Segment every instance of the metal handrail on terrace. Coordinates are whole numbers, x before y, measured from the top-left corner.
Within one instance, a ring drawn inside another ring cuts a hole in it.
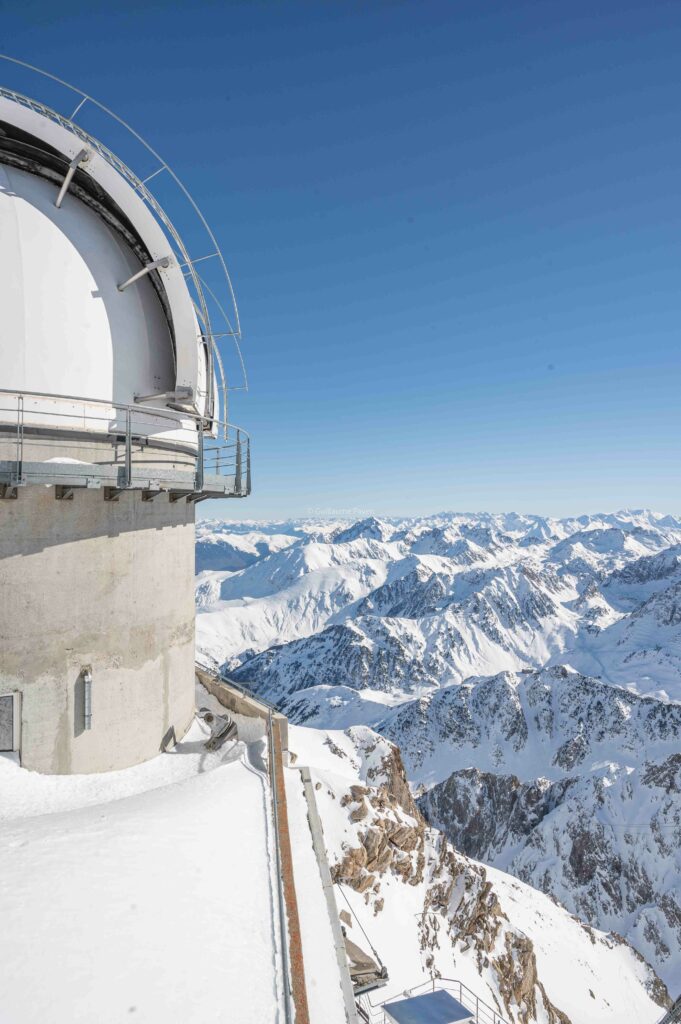
[[[243,428],[202,415],[190,409],[125,404],[103,399],[6,389],[0,389],[0,439],[8,442],[8,458],[0,459],[0,484],[16,487],[31,483],[61,483],[66,477],[71,486],[98,486],[105,482],[119,489],[150,488],[156,480],[159,490],[185,490],[199,497],[205,495],[247,496],[251,489],[250,436]],[[104,444],[113,448],[113,458],[102,462],[88,462],[63,456],[69,449],[82,455],[82,450]],[[39,458],[34,462],[29,461],[31,445],[44,447],[51,442],[55,443],[58,457],[51,459]],[[180,468],[167,466],[174,455]],[[219,437],[207,432],[216,429]]]
[[[287,717],[279,705],[258,694],[246,688],[219,670],[216,671],[219,679],[246,697],[262,705],[270,711]]]
[[[475,992],[458,979],[434,978],[430,981],[424,982],[382,1000],[378,1003],[372,1003],[368,996],[361,997],[357,1004],[362,1020],[367,1024],[385,1024],[385,1008],[392,1002],[431,991],[440,990],[449,991],[474,1016],[475,1024],[508,1024],[495,1009],[480,999]]]
[[[225,684],[253,702],[260,705],[265,709],[277,714],[287,717],[280,705],[264,697],[245,687],[230,677],[221,669],[214,664],[199,663],[197,660],[196,667],[205,673],[211,675],[217,680]]]
[[[209,674],[263,709],[267,713],[265,717],[267,732],[268,770],[270,784],[272,819],[275,860],[275,874],[277,893],[277,913],[282,965],[282,977],[284,989],[284,1015],[286,1024],[293,1024],[295,1013],[293,1001],[288,922],[285,907],[285,897],[282,867],[281,841],[279,827],[279,805],[277,791],[277,776],[274,737],[274,715],[282,716],[277,705],[249,691],[214,666],[208,666],[197,662],[196,667],[199,671]]]

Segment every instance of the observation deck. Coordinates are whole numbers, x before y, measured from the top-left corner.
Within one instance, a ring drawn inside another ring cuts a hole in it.
[[[141,491],[143,500],[151,500],[166,492],[171,502],[182,500],[196,502],[210,498],[246,497],[251,491],[250,436],[239,426],[206,418],[184,408],[159,408],[141,404],[128,405],[68,396],[0,389],[0,498],[17,498],[21,488],[28,485],[55,486],[55,498],[70,499],[77,488],[102,489],[105,500],[116,500],[123,491]]]
[[[2,74],[35,85],[49,102],[38,100],[9,85],[0,84],[0,308],[0,497],[16,498],[27,485],[55,486],[57,498],[71,498],[75,488],[100,489],[112,501],[124,491],[141,491],[146,501],[166,492],[172,502],[247,496],[251,490],[250,435],[228,421],[228,393],[248,389],[241,353],[239,315],[225,261],[215,237],[194,199],[166,162],[127,123],[83,91],[28,64],[0,55]],[[231,383],[224,343],[235,358],[238,384]],[[116,153],[100,140],[102,135],[117,139]]]

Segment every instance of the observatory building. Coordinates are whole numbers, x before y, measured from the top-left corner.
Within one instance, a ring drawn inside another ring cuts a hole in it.
[[[24,767],[46,773],[97,772],[123,768],[148,759],[183,737],[194,715],[194,524],[196,503],[205,498],[241,497],[250,492],[250,448],[246,434],[226,424],[226,388],[211,317],[220,298],[203,284],[194,259],[164,209],[126,163],[80,126],[81,107],[94,101],[80,93],[77,110],[66,116],[17,92],[0,87],[0,750],[17,752]],[[194,203],[166,165],[149,149],[153,176],[171,177],[189,204],[218,264],[224,265],[218,246]],[[227,300],[232,288],[224,270]]]

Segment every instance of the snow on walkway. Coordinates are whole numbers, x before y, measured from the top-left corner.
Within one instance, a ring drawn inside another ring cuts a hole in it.
[[[0,758],[0,807],[5,818],[0,833],[0,961],[2,965],[1,1024],[118,1024],[122,1022],[272,1024],[281,1020],[279,989],[280,967],[275,938],[268,808],[262,779],[249,762],[242,743],[215,755],[205,755],[203,727],[197,723],[177,749],[135,769],[95,776],[47,777],[26,772],[7,759]]]
[[[305,978],[311,1024],[346,1024],[346,1015],[330,919],[307,817],[307,804],[300,772],[296,768],[285,769],[286,797],[295,876],[295,884],[305,967]]]

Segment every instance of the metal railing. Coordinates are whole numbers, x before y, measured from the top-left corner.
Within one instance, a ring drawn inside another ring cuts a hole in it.
[[[281,706],[243,686],[234,680],[217,668],[204,669],[204,670],[214,672],[219,680],[238,692],[245,697],[261,705],[272,713],[277,713],[286,717],[285,712],[283,712]]]
[[[384,999],[377,1003],[372,1003],[368,995],[360,997],[358,1001],[358,1010],[365,1024],[383,1024],[386,1020],[385,1009],[391,1002],[432,991],[441,990],[449,991],[471,1014],[476,1024],[508,1024],[495,1009],[480,999],[478,995],[461,981],[457,979],[435,978],[430,981],[425,982]]]
[[[272,808],[274,848],[275,854],[275,870],[277,890],[279,934],[282,963],[284,994],[285,1024],[293,1024],[295,1013],[293,1002],[292,981],[290,960],[288,920],[285,908],[285,897],[282,868],[281,844],[279,829],[279,806],[277,792],[277,784],[276,761],[273,730],[273,715],[270,707],[267,722],[267,733],[268,755]]]
[[[282,961],[282,979],[284,1003],[284,1016],[285,1024],[293,1024],[296,1010],[293,1006],[288,924],[282,867],[281,842],[279,830],[279,804],[277,792],[277,760],[275,754],[274,731],[274,715],[280,713],[276,705],[254,694],[229,678],[217,668],[203,665],[197,662],[196,667],[199,671],[207,673],[248,699],[262,707],[266,728],[268,759],[267,774],[253,768],[264,779],[269,777],[271,800],[270,805],[273,843],[275,859],[273,884],[276,889],[278,936]]]
[[[77,396],[0,389],[0,474],[3,483],[16,487],[31,483],[60,482],[63,477],[83,479],[82,486],[97,486],[97,480],[125,490],[148,486],[157,480],[159,490],[184,489],[197,495],[207,492],[245,498],[251,491],[251,459],[249,434],[238,426],[203,416],[191,410],[126,404]]]
[[[680,995],[673,1004],[667,1011],[657,1024],[677,1024],[681,1019],[681,997]]]

